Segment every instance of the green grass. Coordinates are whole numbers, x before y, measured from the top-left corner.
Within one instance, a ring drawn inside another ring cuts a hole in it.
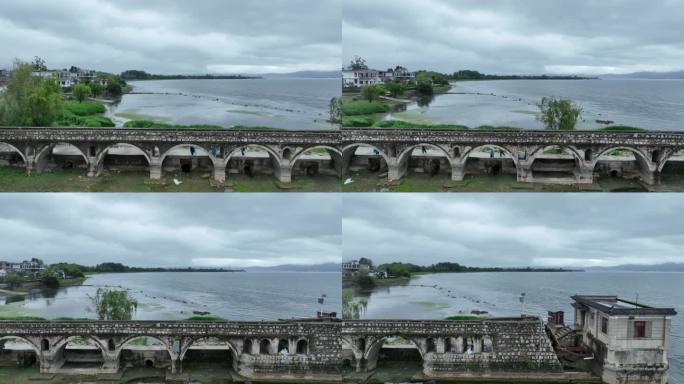
[[[57,120],[56,125],[60,127],[77,127],[100,128],[108,128],[115,127],[115,123],[110,119],[102,115],[106,112],[106,108],[103,103],[95,102],[91,102],[81,103],[73,101],[66,101],[63,105],[63,115]]]
[[[343,116],[353,116],[366,115],[380,113],[385,113],[389,112],[391,108],[389,104],[385,103],[381,103],[375,102],[372,103],[364,100],[357,100],[359,101],[354,101],[343,103],[341,108]]]
[[[248,131],[288,131],[285,129],[276,128],[264,126],[249,126],[237,125],[230,128],[231,130]]]
[[[103,114],[106,112],[106,108],[104,104],[99,102],[88,102],[80,103],[76,101],[65,101],[63,105],[64,111],[71,114],[79,116],[90,116],[99,114]]]
[[[106,173],[96,178],[87,178],[84,170],[55,170],[48,173],[28,175],[23,168],[5,167],[0,167],[0,192],[154,192],[222,192],[229,190],[236,192],[340,192],[340,178],[328,176],[306,177],[294,177],[292,183],[284,188],[273,176],[259,175],[251,178],[244,175],[229,175],[226,187],[215,187],[199,173],[184,174],[180,173],[173,174],[165,173],[163,183],[150,181],[148,172],[134,172]],[[173,183],[172,178],[176,178],[183,182],[179,187]]]
[[[466,130],[469,128],[463,125],[449,124],[428,124],[414,123],[401,120],[384,120],[373,125],[374,128],[384,128],[417,129],[421,128],[425,129],[442,130]]]
[[[125,123],[124,126],[126,128],[149,129],[212,129],[224,129],[223,127],[215,125],[205,125],[201,124],[191,125],[182,125],[170,124],[158,122],[147,120],[133,120]]]
[[[225,319],[217,316],[194,316],[189,318],[185,320],[192,321],[225,321]]]
[[[611,126],[599,129],[599,131],[612,132],[646,132],[647,130],[640,128],[622,125],[614,125],[616,126]]]
[[[363,116],[342,116],[342,126],[345,127],[359,128],[366,127],[371,127],[375,124],[375,120],[371,117]]]
[[[59,321],[94,321],[94,319],[84,318],[63,317],[62,317],[58,317],[52,320]]]

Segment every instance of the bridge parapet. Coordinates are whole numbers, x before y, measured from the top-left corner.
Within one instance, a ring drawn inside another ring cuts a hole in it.
[[[133,340],[142,337],[152,338],[160,342],[169,354],[171,373],[181,373],[183,361],[188,350],[206,343],[218,343],[229,348],[234,370],[245,377],[265,379],[294,379],[338,377],[337,369],[341,356],[339,337],[340,322],[300,321],[293,320],[272,322],[199,322],[177,321],[36,321],[22,322],[0,321],[0,339],[18,339],[29,343],[36,353],[42,372],[50,373],[59,372],[64,373],[62,367],[66,361],[65,348],[73,339],[86,339],[101,351],[103,364],[100,368],[91,370],[92,374],[117,372],[120,368],[121,351]]]

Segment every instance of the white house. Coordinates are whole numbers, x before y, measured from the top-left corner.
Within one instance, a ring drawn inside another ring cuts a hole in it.
[[[582,344],[594,352],[596,362],[600,364],[602,380],[606,383],[613,384],[628,382],[632,384],[649,383],[659,383],[666,384],[668,380],[668,353],[671,343],[670,334],[672,319],[677,313],[673,308],[656,308],[634,302],[621,299],[615,296],[573,296],[575,312],[575,329],[579,331]]]

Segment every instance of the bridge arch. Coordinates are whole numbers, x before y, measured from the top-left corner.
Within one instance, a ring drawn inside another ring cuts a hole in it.
[[[29,163],[28,162],[26,155],[19,149],[15,146],[9,143],[5,142],[0,142],[0,146],[4,145],[8,147],[14,152],[16,152],[22,159],[24,163],[25,164]]]
[[[511,161],[513,168],[517,171],[519,167],[519,161],[516,154],[510,149],[504,146],[493,144],[484,144],[482,145],[474,146],[464,151],[462,155],[463,171],[463,175],[478,173],[478,171],[496,175],[505,172],[506,168],[506,161]],[[474,153],[483,148],[490,148],[490,156],[485,158],[478,158],[473,161]],[[482,160],[482,170],[477,169],[479,166],[480,160]]]
[[[76,149],[84,161],[86,170],[90,167],[90,161],[88,157],[85,152],[75,144],[67,142],[56,142],[43,146],[37,153],[35,157],[35,161],[36,169],[39,173],[43,171],[47,165],[48,157],[53,154],[55,147],[60,146],[64,146],[67,148],[72,148]]]
[[[99,167],[103,166],[104,162],[109,150],[115,147],[120,147],[122,146],[135,149],[141,152],[140,154],[130,155],[133,156],[144,156],[147,161],[149,167],[150,163],[151,165],[151,160],[150,156],[147,151],[134,144],[126,143],[117,143],[108,146],[101,151],[97,157],[96,161]]]
[[[27,338],[22,336],[7,335],[5,336],[0,337],[0,343],[11,340],[14,341],[19,341],[24,342],[29,345],[36,354],[38,357],[42,349],[31,340]],[[2,349],[1,347],[0,350],[4,349],[4,344]]]
[[[243,162],[238,164],[238,169],[231,168],[231,161],[235,159],[238,154],[246,154],[250,147],[252,148],[256,148],[268,154],[271,163],[270,167],[274,174],[278,175],[283,159],[277,151],[267,145],[255,144],[246,144],[241,146],[233,148],[225,157],[223,161],[226,171],[235,170],[239,173],[251,176],[257,173],[255,170],[256,166],[255,162],[256,158],[251,158],[246,156],[242,156]]]
[[[124,349],[130,344],[136,340],[144,338],[152,339],[160,343],[164,346],[165,350],[169,353],[169,357],[171,357],[171,353],[172,349],[171,348],[166,341],[154,336],[142,335],[135,335],[121,341],[117,347],[115,348],[116,352],[116,359],[119,360]]]
[[[290,161],[293,177],[295,172],[296,167],[302,158],[307,154],[314,150],[320,150],[322,149],[326,151],[330,157],[331,163],[331,167],[334,171],[337,177],[342,177],[342,152],[338,149],[330,146],[320,145],[302,149],[295,154]],[[309,174],[309,170],[307,169],[306,173]]]
[[[381,172],[386,166],[389,172],[390,165],[394,165],[396,168],[396,162],[392,162],[392,160],[385,151],[379,147],[372,144],[360,143],[353,143],[355,144],[350,144],[342,148],[342,163],[341,172],[342,176],[346,175],[353,164],[356,153],[360,147],[370,148],[373,152],[373,156],[380,156],[380,162],[369,160],[366,166],[370,172]]]
[[[627,146],[612,146],[603,149],[598,153],[591,165],[592,173],[596,174],[599,170],[599,163],[606,161],[605,156],[614,151],[628,151],[634,156],[634,160],[638,168],[639,176],[645,183],[653,183],[653,172],[657,170],[657,166],[652,166],[653,163],[647,154],[642,151],[638,148]],[[604,171],[615,177],[623,177],[623,169],[610,165],[608,165]]]
[[[543,145],[536,148],[528,154],[527,161],[533,180],[545,182],[573,183],[578,182],[581,177],[582,169],[585,163],[583,154],[576,148],[571,146],[553,145]]]
[[[239,360],[240,352],[231,341],[225,338],[209,337],[199,337],[201,338],[190,339],[183,345],[179,354],[179,361],[182,368],[183,361],[186,360],[186,356],[193,345],[197,346],[202,342],[209,342],[227,348],[229,358],[224,363],[230,363],[231,367],[237,371]]]
[[[302,338],[297,341],[296,346],[296,354],[301,355],[308,355],[309,353],[309,345],[308,340]]]
[[[163,177],[165,162],[171,157],[180,157],[179,164],[182,172],[189,173],[193,171],[194,163],[191,159],[209,159],[209,162],[204,164],[212,166],[211,167],[212,172],[216,166],[216,160],[211,151],[204,146],[190,143],[181,143],[183,144],[178,144],[168,149],[160,156],[161,174]],[[188,149],[188,154],[173,154],[172,152],[181,149]],[[191,157],[189,162],[186,157]]]
[[[424,367],[425,361],[425,356],[427,352],[423,350],[422,346],[420,341],[412,337],[397,335],[388,335],[375,338],[369,343],[367,343],[367,348],[363,356],[366,366],[369,371],[377,368],[381,350],[387,340],[396,337],[400,337],[407,341],[415,347],[419,355],[420,355],[421,363]]]
[[[398,162],[400,170],[400,174],[407,174],[410,167],[410,162],[415,151],[420,148],[426,155],[428,148],[437,150],[440,154],[440,159],[445,158],[449,167],[448,174],[451,174],[451,168],[453,165],[453,158],[449,149],[446,149],[438,145],[427,143],[422,143],[418,144],[412,145],[400,152],[398,159]],[[430,159],[430,166],[431,168],[430,173],[439,173],[441,168],[440,164],[433,161],[435,159]]]

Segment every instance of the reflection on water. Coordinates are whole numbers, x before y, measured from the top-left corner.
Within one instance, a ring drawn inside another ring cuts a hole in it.
[[[281,318],[308,318],[315,317],[317,310],[341,313],[341,275],[337,273],[301,273],[251,272],[246,273],[148,273],[126,274],[101,274],[89,276],[82,286],[47,291],[35,290],[25,297],[3,296],[5,306],[0,307],[0,316],[37,316],[51,319],[61,317],[84,318],[95,318],[94,313],[88,311],[97,288],[128,289],[139,304],[134,320],[180,320],[200,314],[208,314],[231,320],[273,320]],[[321,306],[317,299],[323,295],[327,296]]]
[[[259,79],[257,80],[191,80],[135,81],[129,83],[134,87],[133,94],[124,95],[122,101],[109,107],[108,115],[120,125],[129,120],[151,120],[175,124],[199,124],[216,125],[228,128],[238,125],[257,127],[267,127],[296,130],[312,130],[337,129],[335,125],[328,123],[330,100],[341,95],[339,79]]]
[[[536,119],[539,109],[537,105],[545,95],[569,99],[583,107],[582,120],[578,124],[579,129],[594,129],[607,126],[596,121],[612,121],[618,125],[628,125],[653,130],[683,130],[681,123],[684,119],[684,80],[498,80],[496,81],[478,81],[456,82],[449,94],[437,95],[433,101],[414,103],[409,106],[406,112],[393,114],[392,117],[412,121],[428,121],[434,123],[449,123],[477,127],[482,125],[509,126],[530,129],[544,129],[543,125]]]

